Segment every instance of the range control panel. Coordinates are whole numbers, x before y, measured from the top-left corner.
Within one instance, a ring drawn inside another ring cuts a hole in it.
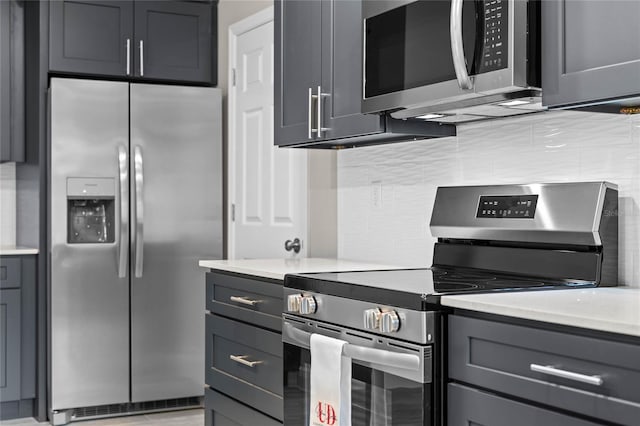
[[[509,218],[532,219],[535,217],[538,195],[519,195],[517,196],[481,196],[478,205],[476,218]]]
[[[508,50],[508,12],[507,8],[508,4],[508,0],[486,0],[483,2],[484,8],[484,38],[483,55],[479,65],[481,72],[487,72],[505,68],[508,66],[508,58],[507,54]]]

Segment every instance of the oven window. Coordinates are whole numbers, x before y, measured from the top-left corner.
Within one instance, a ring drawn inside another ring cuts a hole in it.
[[[353,363],[352,368],[352,426],[432,426],[432,385],[415,382]],[[310,413],[309,401],[311,360],[310,351],[284,343],[284,426],[308,425]]]
[[[451,0],[421,0],[399,7],[365,20],[365,94],[366,98],[456,79],[451,50],[450,23]],[[463,44],[470,74],[474,74],[474,57],[481,57],[481,51],[476,53],[476,49],[482,50],[482,46],[477,47],[476,41],[483,38],[483,24],[478,22],[479,10],[483,8],[482,2],[471,0],[465,0],[463,8]]]

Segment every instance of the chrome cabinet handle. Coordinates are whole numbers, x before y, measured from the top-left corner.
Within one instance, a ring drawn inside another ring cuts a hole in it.
[[[313,127],[313,102],[315,99],[317,103],[318,96],[313,94],[312,88],[309,88],[308,91],[308,139],[313,139],[313,133],[317,133],[318,129]]]
[[[118,278],[125,278],[127,273],[129,249],[128,237],[129,217],[128,168],[128,157],[126,148],[122,145],[118,147],[119,188],[120,204],[119,218],[120,224],[120,233],[118,243]]]
[[[530,364],[530,370],[532,371],[559,377],[584,383],[596,386],[600,386],[603,384],[603,380],[601,376],[597,375],[586,375],[556,368],[552,366],[546,366],[535,364]]]
[[[139,51],[140,51],[139,55],[140,61],[140,76],[144,76],[144,47],[143,40],[140,40],[139,45]]]
[[[253,306],[257,305],[257,304],[262,302],[262,300],[251,300],[244,296],[230,296],[230,298],[229,298],[231,301],[246,305]]]
[[[130,74],[130,69],[131,49],[131,41],[128,37],[126,40],[126,75],[129,76]]]
[[[317,133],[320,138],[323,131],[324,133],[330,129],[322,126],[323,113],[322,112],[323,98],[330,96],[326,93],[322,93],[321,86],[318,86],[317,90],[318,90],[316,100],[317,98]]]
[[[462,18],[463,0],[452,0],[451,4],[450,23],[450,29],[451,47],[455,71],[459,86],[462,89],[473,89],[473,80],[469,75],[466,66],[464,51],[462,29]]]
[[[140,146],[135,146],[134,153],[135,207],[135,228],[134,232],[135,238],[135,268],[134,273],[136,278],[140,278],[143,274],[144,224],[144,204],[143,199],[144,195],[143,190],[144,186],[143,177],[143,159]]]
[[[255,366],[263,363],[263,361],[249,361],[245,359],[249,357],[248,355],[230,355],[229,358],[234,361],[243,365],[245,365],[253,368]]]

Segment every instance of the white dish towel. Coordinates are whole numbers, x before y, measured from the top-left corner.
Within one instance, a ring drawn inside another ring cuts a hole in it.
[[[310,415],[309,426],[351,426],[351,359],[342,355],[343,346],[348,342],[317,334],[312,334],[310,340],[311,364],[310,393]]]

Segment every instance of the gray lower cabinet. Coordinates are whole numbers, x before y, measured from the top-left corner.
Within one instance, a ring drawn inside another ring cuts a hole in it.
[[[206,309],[205,382],[207,386],[205,395],[206,425],[280,425],[283,418],[283,377],[281,329],[282,295],[282,281],[211,270],[206,276]]]
[[[0,420],[33,416],[36,393],[36,274],[35,256],[1,256],[0,261]]]
[[[217,2],[157,1],[101,1],[61,0],[50,3],[50,47],[49,68],[52,72],[117,77],[125,77],[216,84]]]
[[[25,90],[24,75],[24,0],[2,0],[0,4],[0,162],[12,161],[21,162],[25,160],[25,143],[24,139],[25,127],[25,109],[24,94]]]
[[[449,425],[481,424],[486,426],[514,424],[577,425],[604,424],[637,425],[640,415],[640,342],[620,341],[613,336],[588,336],[524,325],[516,325],[506,322],[473,318],[452,314],[449,318],[448,339],[449,359],[448,368],[449,378],[448,413]],[[516,423],[505,423],[506,412],[510,419],[523,419]]]
[[[247,426],[251,425],[262,426],[281,426],[281,423],[224,395],[209,388],[205,389],[205,425],[210,426]]]
[[[602,424],[588,421],[528,404],[516,401],[476,389],[458,384],[449,384],[447,388],[448,402],[448,425],[463,426],[475,425],[490,426],[581,426],[594,426]]]
[[[556,1],[542,1],[542,74],[543,104],[552,107],[562,107],[598,103],[640,96],[640,5],[639,1],[617,0],[558,0]],[[637,105],[640,99],[636,99],[632,104]]]

